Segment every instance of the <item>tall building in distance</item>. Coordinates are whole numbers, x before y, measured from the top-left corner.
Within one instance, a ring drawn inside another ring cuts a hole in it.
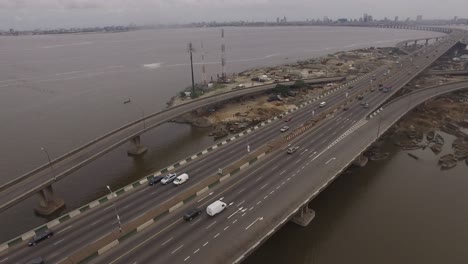
[[[416,20],[416,22],[419,22],[417,23],[422,22],[422,20],[423,16],[421,15],[417,15]]]
[[[399,17],[397,16],[395,16],[394,21],[394,22],[398,22]]]
[[[363,22],[366,23],[368,22],[368,14],[366,13],[364,13],[362,19]]]

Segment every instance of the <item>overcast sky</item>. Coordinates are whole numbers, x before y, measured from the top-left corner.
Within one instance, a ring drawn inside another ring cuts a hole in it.
[[[289,21],[322,18],[326,15],[330,18],[358,18],[364,13],[370,14],[377,18],[387,17],[392,20],[395,16],[399,16],[400,20],[410,17],[414,20],[416,15],[421,14],[425,18],[448,18],[468,16],[468,0],[305,0],[0,0],[0,30],[9,28],[22,29],[72,27],[112,25],[125,25],[130,23],[145,24],[184,23],[206,21],[229,21],[238,20],[273,21],[278,17],[286,16]]]

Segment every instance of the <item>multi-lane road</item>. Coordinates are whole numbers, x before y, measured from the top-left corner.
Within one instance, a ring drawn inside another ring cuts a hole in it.
[[[339,163],[338,157],[327,156],[324,150],[333,145],[344,144],[343,137],[348,140],[356,135],[352,133],[369,122],[364,119],[371,109],[379,105],[393,93],[383,93],[377,90],[367,94],[364,100],[372,107],[364,109],[356,100],[348,110],[337,112],[333,118],[325,120],[316,130],[299,138],[293,144],[301,148],[292,155],[286,155],[283,150],[275,152],[249,170],[214,189],[214,193],[204,199],[195,201],[190,207],[204,207],[213,200],[221,198],[230,205],[223,214],[213,218],[203,215],[191,223],[183,223],[180,217],[186,207],[167,216],[140,234],[129,239],[107,254],[95,260],[98,262],[143,263],[190,261],[202,260],[209,263],[219,263],[238,258],[245,247],[267,234],[257,228],[271,225],[287,216],[288,210],[277,211],[282,208],[289,208],[298,203],[307,191],[303,188],[312,184],[317,187],[331,176],[326,172],[330,165]],[[217,168],[225,166],[245,155],[247,143],[254,150],[279,135],[279,128],[286,123],[280,120],[237,140],[178,169],[177,172],[188,172],[191,177],[190,181],[176,189],[171,186],[141,187],[115,200],[116,209],[112,202],[98,207],[59,226],[55,230],[56,236],[32,248],[22,246],[15,249],[7,255],[0,257],[4,263],[23,263],[35,256],[41,256],[51,263],[58,262],[83,246],[96,240],[117,228],[115,209],[124,223],[138,217],[148,210],[174,197],[177,192],[187,189],[199,180],[216,172]],[[319,108],[318,101],[297,111],[288,125],[293,129],[311,118],[312,109],[318,114],[344,99],[346,93],[351,96],[368,88],[372,75],[376,74],[375,84],[385,78],[385,84],[395,87],[403,85],[444,52],[444,45],[451,45],[447,42],[437,47],[428,47],[427,55],[423,54],[403,60],[401,68],[395,67],[389,71],[384,67],[369,75],[353,85],[353,89],[344,88],[323,99],[327,102],[327,107]],[[322,168],[324,172],[317,175],[318,168]],[[350,146],[361,140],[351,140]],[[341,151],[343,156],[347,152]]]

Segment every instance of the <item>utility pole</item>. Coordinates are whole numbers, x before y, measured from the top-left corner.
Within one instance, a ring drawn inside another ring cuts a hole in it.
[[[204,85],[207,85],[206,74],[205,64],[204,57],[205,51],[204,53],[203,40],[201,43],[202,55],[201,53],[202,65],[202,81]]]
[[[221,52],[221,57],[222,73],[221,78],[224,82],[226,76],[225,71],[225,62],[226,64],[225,55],[225,46],[224,33],[224,29],[222,29],[221,34],[222,41]]]
[[[193,61],[192,54],[194,51],[192,44],[192,42],[190,42],[188,48],[188,50],[190,54],[191,73],[192,85],[192,96],[195,96],[195,89],[194,78],[193,65]]]

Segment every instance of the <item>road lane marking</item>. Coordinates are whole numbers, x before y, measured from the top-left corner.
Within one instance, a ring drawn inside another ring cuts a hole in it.
[[[227,219],[229,219],[243,209],[241,208],[243,207],[240,208],[233,213],[229,216],[228,217]]]
[[[156,191],[154,191],[150,194],[154,195],[158,192]]]
[[[272,169],[272,171],[274,171],[278,168],[278,164],[276,167],[275,165]]]
[[[173,254],[181,248],[183,247],[183,244],[177,248],[173,251],[170,253]]]
[[[57,232],[57,234],[61,233],[67,230],[73,226],[71,225]]]
[[[130,206],[132,204],[129,204],[120,208],[124,209]]]
[[[258,205],[262,202],[260,201],[258,201],[257,204]]]
[[[260,177],[259,177],[255,180],[256,182],[262,179],[264,177],[262,176]]]
[[[193,252],[195,254],[201,249],[199,248]],[[219,234],[219,233],[218,232],[218,234]]]
[[[259,189],[261,190],[266,187],[269,183],[268,183],[264,185]]]
[[[174,237],[172,237],[165,242],[160,245],[163,246],[172,240]]]
[[[263,217],[260,217],[255,220],[249,225],[244,229],[247,230],[252,226],[258,221],[264,220],[263,219]]]
[[[286,171],[287,170],[283,170],[280,174],[281,175],[285,173]]]
[[[103,209],[103,211],[105,211],[113,207],[109,206]]]
[[[244,213],[240,216],[242,217],[246,215],[246,213]]]
[[[101,220],[95,221],[95,222],[90,225],[93,226],[102,221],[104,219],[99,219]]]
[[[204,248],[208,243],[208,241],[204,243],[203,246]]]
[[[217,238],[220,234],[221,233],[217,233],[214,237],[215,238]]]
[[[250,211],[255,207],[252,207],[248,210]]]
[[[237,219],[233,221],[232,224],[235,224],[238,220]]]
[[[270,193],[271,196],[274,192],[274,191],[273,189]]]
[[[267,195],[263,198],[266,199],[268,198],[268,195]]]
[[[238,193],[238,194],[242,193],[245,189],[244,187],[243,189],[241,189]]]
[[[214,222],[207,226],[206,229],[208,229],[217,222],[215,220]]]
[[[212,192],[208,194],[202,198],[197,201],[198,203],[210,196],[214,194],[214,192]]]
[[[294,163],[297,164],[302,161],[301,160],[301,159],[299,159]]]
[[[228,229],[229,227],[230,226],[226,226],[224,229],[224,231]]]
[[[60,240],[56,242],[53,244],[54,246],[59,244],[65,240],[66,239],[61,239],[63,240]]]
[[[237,205],[238,207],[246,201],[244,200]]]
[[[5,261],[9,259],[8,257],[3,259],[0,261],[0,263]]]
[[[137,191],[137,193],[139,193],[146,190],[145,188],[140,189],[142,190]]]
[[[195,224],[201,220],[201,218],[199,218],[199,219],[189,225],[194,225]]]
[[[325,163],[326,164],[327,164],[332,161],[336,159],[334,156],[333,158],[332,158]]]
[[[317,153],[316,151],[310,155],[309,158],[310,158]]]
[[[184,260],[185,261],[187,261],[190,257],[191,256],[187,256]]]

